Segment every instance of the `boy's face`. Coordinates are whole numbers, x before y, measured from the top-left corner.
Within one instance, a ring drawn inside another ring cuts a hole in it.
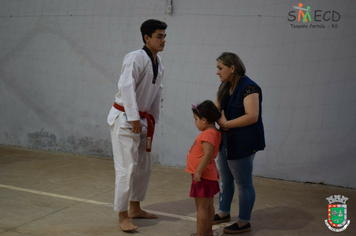
[[[151,52],[156,54],[157,53],[160,51],[163,51],[165,44],[166,40],[165,39],[166,35],[165,30],[162,30],[158,29],[152,34],[152,38],[147,35],[144,36],[144,37],[146,41],[146,47],[150,49]]]

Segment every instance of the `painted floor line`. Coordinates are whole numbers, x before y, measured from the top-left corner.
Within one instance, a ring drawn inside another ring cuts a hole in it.
[[[36,194],[53,197],[58,198],[75,201],[93,204],[97,205],[101,205],[111,207],[113,207],[113,204],[107,203],[91,200],[80,198],[63,195],[51,193],[40,191],[29,189],[17,187],[6,185],[0,184],[0,187],[9,189],[14,190],[31,193]]]
[[[25,192],[42,195],[51,197],[58,198],[75,201],[92,204],[104,206],[109,207],[113,207],[113,204],[98,201],[80,198],[63,195],[51,193],[40,191],[29,189],[7,185],[0,184],[0,187],[3,188],[19,191]],[[179,215],[150,210],[151,213],[164,216],[180,219],[190,221],[196,221],[196,218],[192,217]]]

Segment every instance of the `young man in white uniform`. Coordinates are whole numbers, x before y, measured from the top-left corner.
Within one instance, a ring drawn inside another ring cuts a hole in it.
[[[116,178],[115,183],[115,193],[114,210],[119,212],[119,223],[122,231],[131,231],[138,228],[130,220],[130,218],[157,218],[157,216],[149,213],[141,209],[140,202],[144,200],[146,193],[151,172],[151,161],[150,152],[154,126],[154,121],[159,122],[159,118],[162,87],[161,81],[163,77],[164,71],[163,63],[157,53],[164,50],[167,24],[163,22],[151,19],[144,22],[141,26],[141,32],[145,45],[143,49],[131,52],[125,56],[118,84],[118,92],[115,97],[115,101],[114,105],[111,109],[107,120],[110,125]]]

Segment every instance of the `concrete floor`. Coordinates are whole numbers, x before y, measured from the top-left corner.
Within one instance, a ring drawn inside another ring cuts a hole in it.
[[[157,214],[160,218],[153,220],[136,219],[132,221],[140,227],[135,233],[124,233],[119,229],[117,215],[112,208],[112,204],[114,193],[114,172],[112,160],[108,159],[24,149],[4,146],[0,146],[0,236],[53,236],[66,235],[83,236],[129,235],[133,234],[153,236],[160,235],[189,235],[195,231],[195,209],[194,200],[189,197],[190,177],[183,169],[154,165],[146,200],[142,204],[143,208]],[[257,197],[251,221],[252,231],[243,235],[263,236],[294,235],[333,235],[337,234],[328,229],[323,221],[327,218],[327,210],[328,204],[326,197],[333,195],[343,195],[349,198],[347,202],[348,218],[351,222],[348,228],[337,235],[356,235],[356,190],[322,185],[300,183],[254,177],[254,181]],[[237,216],[237,202],[234,198],[233,211],[233,221]],[[222,236],[222,227],[230,224],[223,224],[213,228]],[[217,210],[217,196],[214,201]]]

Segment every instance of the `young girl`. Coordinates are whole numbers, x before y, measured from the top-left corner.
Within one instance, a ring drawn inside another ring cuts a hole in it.
[[[212,101],[207,100],[196,106],[192,105],[192,109],[196,125],[198,130],[202,131],[198,136],[189,151],[187,157],[187,162],[186,171],[192,174],[192,182],[190,194],[190,197],[194,197],[197,211],[197,233],[192,235],[200,236],[213,235],[212,227],[214,214],[213,197],[219,192],[218,171],[214,160],[217,156],[221,139],[221,133],[215,126],[215,122],[222,116]]]

